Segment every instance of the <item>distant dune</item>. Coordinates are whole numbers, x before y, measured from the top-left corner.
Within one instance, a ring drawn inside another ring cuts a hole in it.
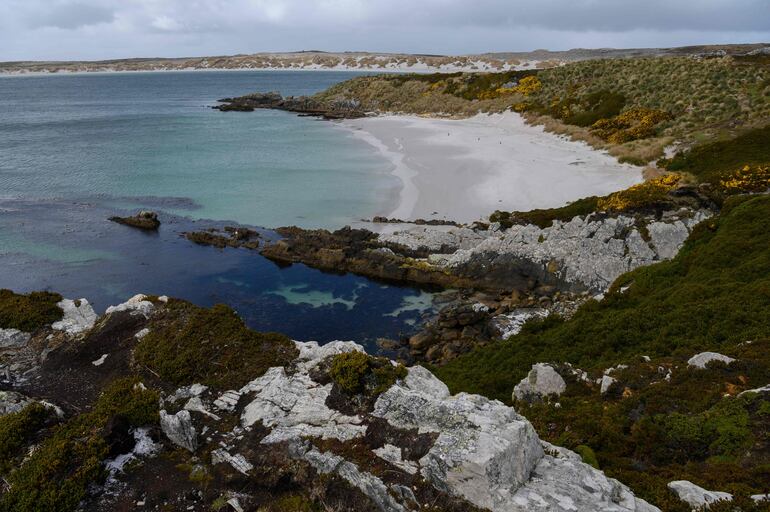
[[[528,52],[489,53],[485,54],[456,56],[357,52],[329,53],[321,51],[310,51],[283,53],[261,53],[245,55],[174,58],[140,58],[98,61],[30,61],[0,62],[0,73],[13,74],[32,73],[135,71],[194,70],[217,69],[272,69],[410,71],[417,72],[496,71],[552,67],[565,62],[590,59],[658,56],[667,55],[727,55],[766,51],[768,44],[749,44],[693,46],[676,48],[620,49],[574,49],[566,51],[537,50]]]

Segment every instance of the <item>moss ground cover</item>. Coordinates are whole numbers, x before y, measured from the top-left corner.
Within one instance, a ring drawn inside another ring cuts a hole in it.
[[[132,427],[158,424],[158,393],[135,386],[136,380],[129,378],[116,381],[106,389],[91,411],[76,416],[55,430],[21,466],[7,474],[6,478],[11,489],[0,497],[0,512],[62,512],[74,510],[86,495],[89,484],[99,480],[104,476],[102,461],[107,458],[109,447],[104,435],[104,429],[110,419],[120,415]]]
[[[18,294],[6,289],[0,289],[0,328],[12,328],[27,332],[29,332],[62,319],[63,311],[55,305],[63,298],[59,294],[48,292],[33,292],[26,295]]]
[[[162,313],[150,322],[150,333],[136,346],[135,355],[138,362],[150,368],[164,379],[176,385],[200,383],[219,389],[237,389],[247,382],[263,374],[268,368],[287,364],[297,356],[296,347],[286,336],[274,333],[260,333],[250,330],[230,307],[223,305],[216,305],[210,309],[198,307],[184,301],[172,299]]]

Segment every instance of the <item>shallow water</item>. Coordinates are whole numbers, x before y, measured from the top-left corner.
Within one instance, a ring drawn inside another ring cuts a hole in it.
[[[308,94],[350,77],[350,73],[318,72],[196,72],[0,78],[0,287],[23,291],[50,289],[72,298],[87,297],[100,311],[137,293],[166,294],[207,306],[220,302],[232,305],[253,329],[278,331],[303,340],[354,339],[373,347],[375,338],[408,335],[422,315],[430,311],[431,295],[416,289],[393,286],[358,277],[323,273],[298,264],[282,268],[251,251],[196,246],[179,235],[183,232],[235,221],[246,225],[273,226],[295,224],[310,227],[336,227],[387,210],[399,185],[375,150],[330,123],[280,112],[224,113],[205,108],[219,97],[273,89],[286,94]],[[139,207],[159,210],[163,224],[158,233],[147,233],[106,221],[113,214],[127,214]]]
[[[400,185],[376,150],[331,123],[278,111],[237,112],[223,113],[209,108],[218,98],[268,90],[294,95],[313,93],[352,76],[350,72],[174,72],[170,73],[123,73],[84,75],[0,77],[0,196],[28,199],[97,197],[109,204],[134,196],[178,197],[188,201],[178,208],[168,207],[170,212],[202,218],[229,219],[248,224],[272,227],[295,224],[305,227],[336,227],[389,210]],[[190,213],[184,206],[197,208]]]

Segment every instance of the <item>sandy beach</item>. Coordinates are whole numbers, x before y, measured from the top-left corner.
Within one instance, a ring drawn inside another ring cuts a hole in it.
[[[390,161],[394,174],[404,183],[398,203],[386,216],[404,219],[446,219],[468,222],[484,217],[497,209],[523,211],[538,208],[556,207],[586,196],[603,195],[626,188],[642,180],[640,167],[618,163],[614,158],[583,143],[570,141],[563,137],[544,132],[541,127],[527,125],[517,113],[481,114],[469,119],[455,120],[402,116],[384,116],[342,121],[340,125],[376,148]]]

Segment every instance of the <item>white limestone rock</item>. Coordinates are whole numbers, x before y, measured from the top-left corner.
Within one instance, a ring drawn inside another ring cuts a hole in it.
[[[704,352],[695,355],[688,360],[688,366],[703,369],[705,369],[710,362],[715,361],[720,361],[729,364],[735,361],[735,359],[729,357],[715,352]]]
[[[439,434],[433,446],[419,462],[422,475],[440,490],[461,497],[478,506],[494,510],[503,508],[514,491],[529,479],[531,472],[544,452],[530,423],[500,402],[462,393],[455,396],[448,396],[438,384],[423,386],[419,384],[431,379],[421,370],[416,378],[394,385],[378,398],[372,415],[383,418],[396,427],[406,429],[417,429],[421,433],[431,432]]]
[[[389,491],[389,487],[379,478],[367,472],[360,471],[356,465],[334,454],[313,449],[308,450],[300,449],[295,451],[295,456],[309,462],[320,474],[336,474],[344,480],[370,498],[379,510],[390,512],[406,512],[408,509],[394,498]]]
[[[155,307],[151,301],[147,300],[147,296],[143,294],[137,294],[124,303],[117,305],[108,307],[105,314],[110,314],[118,312],[127,311],[131,312],[132,315],[138,315],[140,314],[147,318],[151,315]]]
[[[516,308],[508,313],[496,316],[491,319],[490,324],[497,332],[500,339],[505,340],[519,333],[527,321],[534,318],[546,318],[549,314],[549,310],[542,308]]]
[[[83,298],[76,301],[64,299],[56,304],[63,311],[63,315],[62,319],[52,324],[52,329],[63,331],[70,335],[77,335],[89,330],[93,327],[98,317],[92,307],[86,299]]]
[[[600,379],[600,392],[603,396],[616,381],[618,380],[606,374]]]
[[[551,364],[538,363],[533,365],[527,376],[523,379],[514,387],[513,395],[513,399],[531,402],[561,395],[566,389],[566,382],[556,371]]]
[[[231,465],[234,469],[247,476],[253,468],[253,465],[247,461],[245,457],[241,454],[232,455],[224,449],[215,449],[211,454],[212,464],[227,463]]]
[[[301,370],[308,371],[326,358],[330,356],[353,351],[365,352],[363,346],[351,341],[333,341],[320,346],[317,341],[301,342],[294,341],[295,345],[299,352],[299,355],[295,361],[296,366]]]
[[[678,498],[694,508],[704,507],[721,500],[732,501],[732,495],[726,492],[710,491],[685,480],[674,481],[669,482],[667,486]]]
[[[169,414],[164,410],[160,410],[160,422],[161,428],[165,435],[176,445],[186,449],[191,452],[195,452],[198,446],[197,433],[192,421],[189,410],[182,410],[173,415]]]
[[[398,243],[414,249],[427,248],[433,251],[443,251],[447,246],[458,248],[450,254],[432,255],[429,259],[431,264],[457,269],[476,261],[482,261],[485,265],[493,265],[498,260],[509,263],[513,261],[528,262],[534,268],[551,269],[555,277],[569,285],[586,288],[595,292],[604,292],[618,276],[637,267],[672,258],[676,254],[694,226],[711,215],[707,210],[695,211],[682,210],[666,216],[661,220],[647,219],[647,227],[651,240],[647,242],[636,226],[636,219],[624,215],[601,219],[594,216],[576,217],[567,222],[555,221],[551,227],[542,229],[534,225],[516,225],[503,232],[494,231],[476,232],[462,228],[438,231],[429,227],[420,227],[402,231],[392,235],[380,235],[380,240]]]
[[[7,349],[14,349],[23,347],[29,342],[31,335],[16,329],[0,329],[0,350]]]
[[[403,459],[401,450],[399,447],[389,444],[385,444],[380,448],[372,450],[374,454],[397,467],[403,471],[412,475],[416,474],[419,469],[418,465],[411,461]]]
[[[359,416],[348,416],[327,407],[325,402],[332,389],[332,384],[321,385],[313,381],[306,372],[297,372],[289,376],[283,367],[275,367],[270,369],[261,377],[249,383],[240,390],[241,395],[253,394],[253,398],[243,411],[241,421],[243,427],[247,428],[259,422],[273,430],[261,442],[265,444],[275,443],[305,436],[345,441],[364,435],[366,428]]]

